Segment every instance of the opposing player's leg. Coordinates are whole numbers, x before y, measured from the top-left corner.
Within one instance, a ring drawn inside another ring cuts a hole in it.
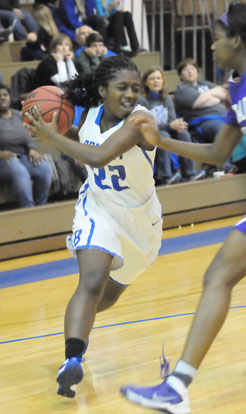
[[[181,359],[197,369],[200,365],[208,350],[223,324],[228,312],[233,287],[246,275],[246,234],[235,229],[229,235],[205,274],[203,294],[199,302],[193,322],[191,327]]]
[[[102,250],[93,249],[85,250],[77,250],[77,257],[80,274],[79,284],[75,292],[70,300],[65,313],[65,332],[66,348],[65,352],[66,360],[58,371],[57,379],[58,385],[58,394],[69,397],[74,397],[75,393],[71,386],[80,382],[83,377],[83,373],[81,365],[82,359],[82,355],[85,350],[89,334],[93,326],[99,302],[102,296],[108,280],[112,260],[112,256]]]
[[[224,244],[219,251],[205,274],[203,291],[181,358],[176,365],[171,375],[165,377],[163,382],[159,385],[155,387],[149,387],[125,386],[121,387],[121,393],[129,400],[144,406],[164,410],[172,414],[188,414],[190,411],[189,404],[189,400],[187,388],[192,381],[198,368],[223,324],[229,309],[232,289],[246,274],[246,227],[245,222],[237,225],[227,238]]]

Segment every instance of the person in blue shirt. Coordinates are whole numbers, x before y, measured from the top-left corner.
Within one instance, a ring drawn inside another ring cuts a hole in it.
[[[65,33],[69,35],[73,42],[76,42],[76,35],[75,33],[76,29],[82,25],[88,25],[100,33],[105,40],[107,38],[106,25],[104,20],[101,16],[94,14],[94,10],[95,4],[94,0],[60,0],[58,7],[54,11],[53,16],[57,26],[60,32]]]
[[[76,42],[75,51],[75,55],[76,57],[79,56],[80,52],[85,49],[86,49],[86,39],[94,30],[89,26],[85,24],[76,28],[75,32]]]
[[[83,25],[76,29],[76,42],[78,46],[75,51],[75,56],[78,57],[81,53],[83,51],[87,48],[86,40],[89,35],[93,33],[99,33],[95,31],[91,28],[92,27],[85,25]],[[116,53],[109,49],[104,45],[105,50],[103,54],[105,58],[106,57],[114,56],[117,54]]]

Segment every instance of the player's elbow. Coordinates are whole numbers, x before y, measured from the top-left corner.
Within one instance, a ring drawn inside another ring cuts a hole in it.
[[[230,154],[220,152],[214,147],[213,147],[211,159],[212,159],[214,165],[219,166],[223,165],[228,159],[229,155]]]
[[[102,168],[106,166],[110,160],[106,159],[105,155],[100,151],[99,147],[97,147],[98,151],[95,151],[93,155],[90,159],[89,165],[94,168]]]

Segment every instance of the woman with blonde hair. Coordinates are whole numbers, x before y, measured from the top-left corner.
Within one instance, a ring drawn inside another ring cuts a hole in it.
[[[41,60],[47,52],[49,45],[51,41],[59,32],[54,20],[52,13],[49,7],[45,6],[43,3],[34,8],[34,16],[36,21],[38,25],[38,29],[36,33],[32,33],[27,35],[27,41],[26,46],[23,47],[21,51],[21,61]]]

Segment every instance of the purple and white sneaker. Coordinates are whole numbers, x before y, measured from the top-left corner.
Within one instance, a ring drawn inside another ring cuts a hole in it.
[[[168,377],[169,369],[169,364],[163,355],[163,361],[161,365],[161,370],[164,381],[159,385],[151,387],[142,387],[134,385],[125,385],[120,387],[120,393],[131,402],[138,404],[145,407],[162,411],[171,414],[189,414],[190,410],[188,390],[183,385],[179,379],[174,376]]]

